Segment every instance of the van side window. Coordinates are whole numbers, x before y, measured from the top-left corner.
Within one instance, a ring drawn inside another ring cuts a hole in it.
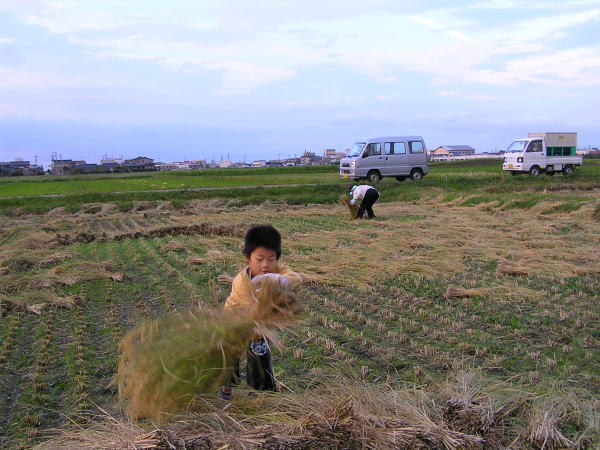
[[[534,140],[536,141],[531,141],[528,146],[526,152],[542,152],[542,141],[540,140]]]
[[[393,155],[394,153],[393,143],[386,142],[385,144],[384,142],[384,150],[386,155]]]
[[[372,144],[368,144],[368,147],[365,153],[365,156],[381,155],[381,144],[379,143],[370,143]]]
[[[423,141],[409,141],[409,145],[410,153],[423,153],[424,151]]]
[[[405,143],[403,142],[396,142],[394,143],[393,144],[393,153],[397,155],[400,154],[406,154],[406,150]]]

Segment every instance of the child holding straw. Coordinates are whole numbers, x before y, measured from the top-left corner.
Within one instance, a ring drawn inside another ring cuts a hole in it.
[[[248,265],[233,279],[231,293],[225,303],[225,310],[246,309],[250,314],[256,303],[253,293],[264,277],[277,278],[282,285],[293,287],[301,282],[300,276],[279,262],[281,255],[281,236],[275,228],[269,225],[258,225],[249,229],[245,236],[243,254]],[[256,334],[249,343],[246,350],[247,361],[246,372],[246,379],[249,386],[257,390],[277,391],[277,387],[272,373],[272,359],[268,341],[262,336]],[[238,359],[229,385],[221,388],[221,399],[230,400],[232,396],[231,385],[237,384],[240,378],[239,359]]]

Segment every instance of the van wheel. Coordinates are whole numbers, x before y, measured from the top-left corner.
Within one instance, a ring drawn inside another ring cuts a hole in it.
[[[413,169],[410,174],[410,178],[414,181],[419,181],[422,179],[423,175],[422,171],[419,169]]]
[[[367,180],[372,183],[376,183],[380,181],[381,180],[381,176],[379,172],[376,170],[371,170],[367,175]]]
[[[568,165],[564,167],[562,171],[563,175],[566,176],[573,174],[574,170],[573,166]]]
[[[405,181],[407,177],[405,176],[396,176],[395,179],[400,182],[401,182]]]
[[[530,168],[529,173],[530,175],[534,177],[538,177],[541,173],[541,171],[539,167],[538,166],[534,166]]]

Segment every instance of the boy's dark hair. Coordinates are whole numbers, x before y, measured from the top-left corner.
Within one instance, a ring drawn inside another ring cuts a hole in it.
[[[275,251],[277,255],[277,259],[279,259],[281,255],[281,237],[279,232],[273,227],[269,225],[259,225],[251,227],[247,232],[246,231],[243,253],[248,258],[256,248],[263,247]]]

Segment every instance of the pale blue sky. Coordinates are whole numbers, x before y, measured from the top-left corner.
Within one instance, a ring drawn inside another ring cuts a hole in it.
[[[0,161],[19,157],[47,161],[54,150],[65,158],[98,161],[103,154],[130,157],[146,155],[163,161],[222,158],[254,160],[299,154],[306,149],[320,153],[325,148],[347,148],[357,139],[382,135],[415,134],[423,136],[430,149],[442,144],[470,144],[481,152],[504,148],[511,140],[532,131],[578,131],[580,146],[600,146],[600,0],[385,1],[245,0],[101,0],[0,0]]]

